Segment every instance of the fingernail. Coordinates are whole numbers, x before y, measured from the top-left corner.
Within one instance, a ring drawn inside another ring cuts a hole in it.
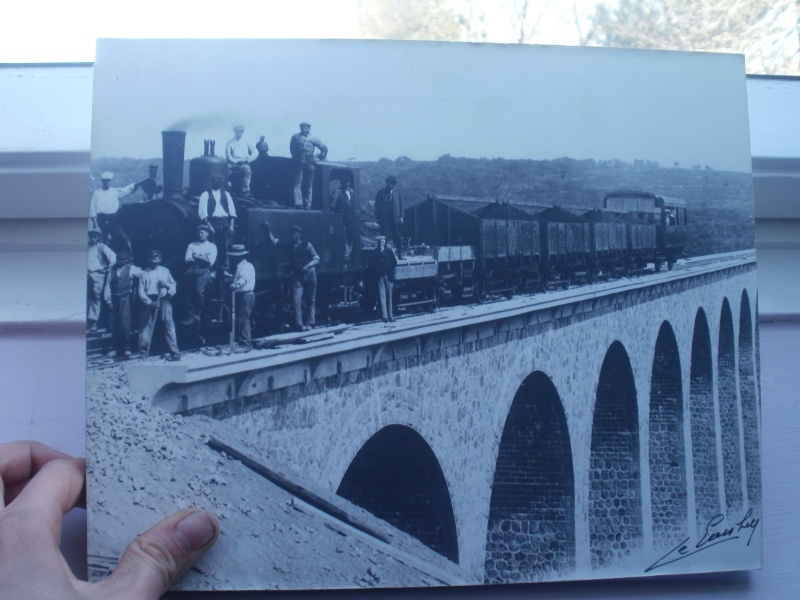
[[[216,526],[210,514],[201,510],[196,510],[185,517],[176,525],[175,532],[176,537],[185,550],[190,551],[195,551],[200,549],[210,542],[216,533]]]

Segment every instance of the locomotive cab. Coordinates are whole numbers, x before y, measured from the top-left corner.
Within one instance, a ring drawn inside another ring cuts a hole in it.
[[[608,193],[604,199],[604,208],[608,211],[625,215],[639,223],[655,225],[656,234],[656,254],[653,258],[656,270],[659,270],[661,261],[665,261],[669,270],[682,254],[688,238],[686,201],[678,198],[662,196],[650,192],[630,191],[619,191]]]

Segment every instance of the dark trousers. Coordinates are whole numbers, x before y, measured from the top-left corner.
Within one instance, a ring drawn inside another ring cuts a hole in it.
[[[113,347],[120,356],[125,352],[130,350],[131,326],[131,297],[128,293],[124,295],[116,295],[112,297],[113,307],[112,340]]]
[[[172,314],[172,307],[170,298],[166,296],[160,299],[160,305],[148,306],[142,304],[140,333],[139,338],[139,349],[141,353],[148,352],[156,324],[156,320],[160,320],[164,325],[166,339],[170,352],[174,354],[179,354],[176,332]],[[158,296],[150,296],[151,300],[158,301]]]
[[[236,322],[237,342],[241,345],[246,346],[250,346],[252,342],[252,327],[251,316],[255,302],[255,296],[254,292],[239,292],[235,294],[236,308]]]
[[[205,292],[211,280],[211,273],[209,268],[203,268],[194,266],[189,268],[184,275],[183,289],[185,293],[187,314],[200,321],[204,313]]]
[[[312,195],[315,167],[315,163],[295,163],[295,173],[293,193],[294,203],[295,208],[301,208],[310,209],[312,204]]]
[[[293,305],[295,324],[300,329],[303,325],[312,326],[315,324],[315,301],[317,282],[317,278],[315,268],[308,271],[304,271],[293,279],[292,285]]]
[[[214,242],[218,251],[217,261],[216,263],[218,272],[228,270],[229,266],[228,259],[228,247],[230,235],[230,218],[226,217],[210,217],[209,222],[214,230]]]
[[[388,278],[390,277],[384,275],[378,278],[377,283],[378,291],[378,295],[382,319],[385,320],[393,318],[393,308],[392,304],[393,282]]]

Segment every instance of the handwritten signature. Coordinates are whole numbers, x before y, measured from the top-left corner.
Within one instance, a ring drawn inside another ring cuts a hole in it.
[[[674,563],[709,549],[719,544],[739,539],[747,539],[746,545],[749,546],[756,529],[760,523],[760,519],[753,516],[753,509],[749,508],[741,520],[730,526],[725,525],[726,516],[722,514],[715,515],[708,522],[700,539],[694,544],[689,543],[690,538],[688,536],[644,571],[649,572],[669,564]]]

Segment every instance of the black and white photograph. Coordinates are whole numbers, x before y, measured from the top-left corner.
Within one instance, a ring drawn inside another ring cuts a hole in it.
[[[761,424],[753,190],[744,57],[732,54],[493,44],[327,40],[163,40],[99,39],[94,70],[87,268],[87,502],[89,579],[100,580],[114,570],[128,542],[160,516],[188,506],[207,509],[219,519],[219,541],[177,584],[179,590],[288,590],[465,586],[692,574],[760,568],[762,553]]]

